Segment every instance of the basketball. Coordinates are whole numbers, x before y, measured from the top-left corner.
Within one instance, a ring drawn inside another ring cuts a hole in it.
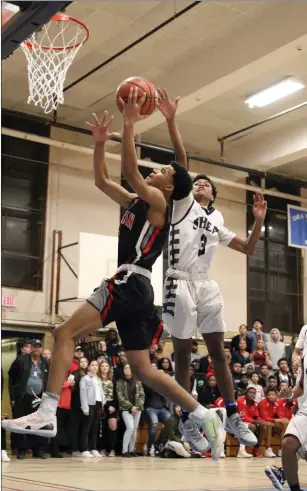
[[[152,114],[156,107],[157,99],[157,92],[155,87],[152,83],[145,79],[141,77],[130,77],[122,82],[117,89],[116,94],[116,103],[118,108],[122,113],[123,109],[119,101],[119,97],[123,99],[126,104],[128,102],[128,98],[129,92],[131,87],[138,87],[138,99],[142,97],[144,91],[146,94],[146,99],[141,109],[140,113],[143,115],[148,115]]]

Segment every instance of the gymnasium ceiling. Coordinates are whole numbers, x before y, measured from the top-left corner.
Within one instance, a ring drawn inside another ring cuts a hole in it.
[[[128,76],[141,75],[151,80],[157,87],[167,87],[171,95],[182,97],[178,112],[178,120],[187,151],[202,156],[218,159],[220,150],[217,138],[307,101],[307,1],[242,1],[203,1],[174,21],[70,89],[65,92],[65,104],[58,109],[58,120],[67,124],[84,128],[92,112],[102,113],[105,109],[117,114],[113,130],[120,129],[121,120],[115,106],[115,91],[120,82]],[[88,24],[91,34],[90,40],[79,53],[68,73],[66,86],[166,20],[193,2],[180,0],[149,1],[110,0],[95,2],[76,1],[68,7],[66,12]],[[245,133],[243,137],[225,145],[225,157],[228,162],[297,177],[307,180],[307,107],[305,107]],[[24,56],[20,49],[2,63],[2,106],[28,113],[43,114],[37,107],[27,105],[27,74]],[[283,79],[288,76],[293,76],[305,84],[306,88],[294,95],[263,108],[249,109],[244,101],[247,96]],[[167,130],[160,113],[156,113],[138,124],[137,131],[143,140],[159,144],[169,145]],[[120,147],[112,142],[109,151],[118,152]]]

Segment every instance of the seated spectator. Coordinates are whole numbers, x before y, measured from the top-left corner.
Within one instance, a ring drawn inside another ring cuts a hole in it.
[[[281,334],[279,330],[275,328],[270,331],[270,341],[267,342],[267,348],[272,364],[272,369],[274,370],[278,370],[278,362],[280,359],[285,357],[286,346],[285,345],[281,340]]]
[[[202,357],[201,357],[199,361],[200,365],[200,373],[206,374],[208,370],[210,363],[211,365],[211,360],[210,355],[206,355]]]
[[[246,364],[251,362],[251,356],[249,352],[247,350],[247,344],[245,340],[241,339],[239,343],[239,350],[232,353],[232,364],[236,363],[237,362],[242,364],[240,365],[246,365]]]
[[[125,351],[121,350],[118,355],[116,363],[116,365],[113,369],[114,378],[115,382],[122,376],[124,366],[128,363],[128,362]]]
[[[165,340],[160,340],[158,344],[157,343],[157,348],[156,353],[158,361],[159,360],[162,358],[168,358],[168,355],[166,351],[165,350]]]
[[[76,345],[74,351],[74,355],[70,370],[70,373],[72,373],[76,372],[79,368],[79,360],[82,358],[84,358],[84,352],[81,346],[80,345]]]
[[[179,424],[181,416],[180,409],[179,405],[175,405],[172,413],[165,423],[165,425],[161,433],[160,440],[161,444],[164,446],[169,442],[176,442],[182,445],[185,450],[188,451],[190,450],[188,443],[183,441],[183,437],[179,430]]]
[[[252,376],[251,374],[251,381],[249,385],[249,386],[254,388],[256,392],[255,401],[257,403],[259,403],[264,397],[264,392],[263,388],[259,383],[259,376],[256,372],[253,372]]]
[[[226,356],[226,360],[229,367],[231,368],[232,362],[232,356],[230,348],[225,347],[224,350],[224,352]]]
[[[68,430],[70,446],[72,453],[72,457],[80,457],[82,452],[79,452],[79,442],[81,438],[81,430],[83,417],[83,413],[81,409],[80,386],[80,381],[83,376],[85,376],[88,370],[88,362],[87,358],[83,357],[79,359],[79,366],[78,370],[73,373],[74,381],[74,385],[72,389],[71,398],[71,408],[69,420],[68,425]]]
[[[292,337],[291,344],[287,346],[286,347],[286,352],[285,357],[287,360],[289,368],[290,367],[292,367],[292,355],[294,351],[299,336],[296,334],[295,333]]]
[[[240,381],[235,389],[236,400],[239,397],[246,395],[247,388],[250,382],[250,380],[247,374],[242,374],[241,381]]]
[[[194,369],[195,374],[197,375],[200,371],[200,363],[199,359],[195,359],[192,363],[191,361],[191,367],[195,368]]]
[[[277,391],[277,380],[275,376],[273,375],[272,375],[268,377],[268,383],[264,390],[265,395],[266,395],[268,390],[273,389]]]
[[[259,340],[263,340],[264,344],[264,348],[266,351],[266,340],[267,342],[266,336],[263,332],[263,322],[259,319],[255,319],[253,322],[253,342],[252,351],[255,351],[257,348],[257,343]]]
[[[280,406],[281,414],[283,414],[286,419],[290,421],[292,418],[296,410],[298,402],[297,399],[288,399],[280,398],[277,403]]]
[[[243,367],[243,371],[242,369],[243,373],[245,373],[248,377],[250,381],[250,379],[252,374],[255,370],[254,364],[253,363],[249,363],[244,366]]]
[[[152,345],[149,349],[149,354],[151,363],[153,363],[157,364],[158,359],[156,353],[157,349],[157,345]]]
[[[218,388],[216,380],[214,375],[210,375],[207,380],[207,384],[202,386],[197,385],[198,402],[203,406],[209,408],[214,408],[215,406],[215,402],[221,395],[219,388]]]
[[[167,400],[161,395],[152,389],[145,385],[144,384],[145,400],[145,415],[147,419],[149,425],[148,438],[148,455],[154,458],[155,454],[155,445],[158,424],[159,422],[165,424],[169,417],[170,417],[170,413],[167,406],[168,404]],[[154,364],[151,364],[156,368],[158,367]]]
[[[126,364],[123,370],[123,374],[116,384],[116,390],[119,403],[119,409],[121,412],[126,428],[123,439],[122,454],[123,457],[131,457],[136,456],[134,449],[136,439],[137,429],[139,425],[141,414],[144,409],[144,404],[145,396],[143,387],[141,383],[132,377],[130,366]]]
[[[266,398],[263,399],[259,404],[259,409],[261,417],[264,421],[269,422],[273,424],[272,430],[276,430],[281,436],[281,441],[282,441],[288,425],[289,421],[285,417],[282,407],[278,405],[277,398],[277,393],[276,389],[268,389]],[[268,436],[268,447],[265,452],[265,457],[270,457],[268,458],[276,457],[271,447],[271,441],[272,431]],[[281,451],[279,451],[277,456],[281,456]]]
[[[109,358],[110,363],[112,367],[116,367],[117,365],[117,359],[118,355],[122,350],[122,348],[117,330],[114,328],[110,328],[107,334],[106,339],[106,345],[107,349],[106,351]]]
[[[257,345],[256,350],[252,352],[251,357],[251,362],[252,360],[254,364],[259,370],[261,365],[266,364],[271,369],[272,365],[270,357],[268,353],[265,349],[264,341],[261,339],[257,341]]]
[[[238,362],[237,362],[233,364],[232,369],[232,374],[233,382],[235,387],[235,389],[240,382],[242,377],[242,364]]]
[[[63,456],[59,450],[59,445],[61,441],[61,438],[65,435],[68,441],[68,436],[66,433],[66,429],[68,429],[68,425],[71,414],[70,410],[71,408],[71,400],[72,390],[75,384],[74,376],[68,373],[67,377],[62,387],[56,413],[57,421],[57,433],[56,437],[51,439],[51,449],[50,453],[52,458],[63,458]]]
[[[231,345],[231,350],[232,352],[237,351],[239,351],[239,344],[241,339],[245,339],[247,347],[246,350],[250,353],[252,352],[253,344],[253,337],[254,339],[253,333],[251,333],[247,330],[247,326],[245,324],[241,324],[239,327],[239,335],[237,335],[232,338]]]
[[[116,407],[116,403],[114,399],[114,390],[112,369],[110,365],[105,360],[99,365],[98,376],[102,383],[103,390],[105,397],[105,403],[103,408],[104,416],[104,420],[107,424],[107,430],[106,435],[102,431],[103,442],[102,449],[100,453],[101,456],[106,456],[106,449],[109,452],[108,457],[115,457],[115,451],[117,431],[117,422],[118,412]]]
[[[281,358],[278,362],[279,372],[278,370],[275,374],[277,381],[277,387],[279,388],[281,382],[285,382],[287,383],[289,387],[293,387],[293,382],[291,374],[289,370],[288,364],[286,358]]]
[[[201,355],[198,349],[198,344],[197,340],[193,339],[192,341],[191,356],[191,362],[192,362],[197,359],[198,361],[201,357]]]
[[[278,399],[282,398],[282,395],[279,393],[283,393],[283,389],[284,390],[289,388],[289,386],[287,382],[281,382],[278,388],[279,392],[278,393]]]
[[[157,366],[159,370],[163,370],[166,373],[171,374],[173,371],[172,365],[170,359],[168,358],[160,358],[158,361]]]
[[[105,396],[103,390],[101,379],[97,376],[98,370],[98,364],[96,360],[93,360],[89,365],[89,369],[87,374],[80,379],[80,391],[81,407],[83,412],[83,416],[81,438],[81,445],[82,457],[91,458],[95,457],[102,458],[97,450],[97,437],[98,429],[102,408],[105,403]]]
[[[259,381],[258,383],[264,388],[267,386],[268,382],[269,373],[269,369],[267,365],[265,364],[264,364],[260,366],[259,377]]]
[[[246,452],[246,448],[244,445],[240,444],[239,450],[237,456],[239,458],[249,458],[253,456],[258,457],[262,456],[259,449],[259,445],[263,440],[267,440],[268,429],[270,425],[270,423],[263,421],[260,415],[258,405],[255,400],[256,396],[256,392],[255,387],[249,386],[246,392],[246,396],[241,397],[237,399],[237,403],[238,411],[240,415],[242,420],[248,424],[250,430],[255,433],[258,439],[258,442],[253,451],[253,455]]]

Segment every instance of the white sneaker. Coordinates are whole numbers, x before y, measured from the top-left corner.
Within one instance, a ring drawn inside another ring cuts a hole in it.
[[[278,457],[282,457],[282,450],[281,448],[278,452]]]
[[[220,455],[220,458],[226,458],[225,452],[223,448],[222,451]]]
[[[85,458],[93,458],[93,456],[89,451],[85,451],[83,452],[82,453],[82,457]]]
[[[155,457],[155,447],[152,445],[150,448],[148,455],[151,457]]]
[[[91,453],[93,457],[98,458],[102,458],[102,457],[98,451],[97,450],[93,450],[89,453]]]
[[[188,418],[184,423],[180,418],[179,425],[179,430],[180,432],[193,450],[200,453],[208,451],[210,447],[208,442],[204,436],[200,433],[199,428],[197,421]]]
[[[82,455],[82,453],[78,451],[72,453],[72,457],[76,458],[77,457],[81,457]]]
[[[102,457],[106,457],[107,455],[105,451],[106,450],[101,450],[100,453],[101,458]]]
[[[253,456],[247,452],[245,451],[247,450],[239,449],[237,456],[237,458],[252,458]]]
[[[265,450],[264,457],[269,458],[275,458],[276,456],[273,451],[272,448],[269,448]]]
[[[57,432],[57,422],[56,415],[52,413],[48,413],[39,410],[33,413],[14,420],[2,420],[2,426],[4,429],[13,433],[30,434],[48,438],[52,438],[56,436]]]
[[[115,456],[115,452],[116,451],[112,450],[110,451],[108,456],[111,457],[115,457],[116,455]],[[105,454],[104,455],[105,457]]]
[[[222,450],[224,446],[225,436],[226,436],[224,426],[222,421],[215,410],[210,409],[205,412],[202,422],[191,413],[189,416],[190,419],[195,419],[203,429],[207,440],[205,439],[209,445],[211,449],[211,455],[213,460],[219,460]],[[208,450],[199,450],[197,451],[203,452]],[[191,442],[187,440],[189,444]]]
[[[6,450],[2,450],[2,459],[1,457],[2,462],[10,462],[10,459],[7,454]]]
[[[236,413],[226,419],[226,431],[231,434],[235,436],[239,442],[241,444],[245,446],[255,446],[258,440],[252,431],[249,429],[247,424],[242,421],[238,413]]]

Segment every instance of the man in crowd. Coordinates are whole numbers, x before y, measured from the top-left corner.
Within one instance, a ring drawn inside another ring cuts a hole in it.
[[[265,349],[267,349],[266,346],[266,336],[263,332],[263,324],[262,320],[258,319],[255,319],[253,322],[253,340],[252,351],[255,351],[257,347],[257,343],[259,339],[263,340],[265,345]]]
[[[275,328],[271,330],[270,335],[270,341],[267,342],[267,349],[269,353],[272,363],[272,369],[274,370],[278,370],[278,362],[280,359],[285,357],[286,348],[285,344],[281,341],[281,334],[279,330]]]
[[[235,362],[232,367],[232,374],[234,386],[235,390],[236,390],[238,385],[241,381],[242,375],[242,367],[241,363],[237,362]]]
[[[291,376],[286,358],[282,358],[278,360],[278,365],[279,371],[276,372],[277,384],[279,388],[281,382],[286,382],[290,388],[291,387],[293,386],[292,376]]]
[[[197,340],[193,339],[192,341],[191,354],[191,362],[193,362],[195,360],[200,360],[201,356],[201,355],[198,349],[198,344]]]
[[[267,365],[265,364],[264,364],[260,366],[259,377],[259,382],[258,382],[263,388],[267,387],[268,383],[269,373],[269,369]]]
[[[265,421],[273,424],[271,431],[268,432],[268,436],[266,448],[265,453],[265,457],[271,458],[276,457],[271,447],[271,442],[272,430],[276,430],[281,436],[281,442],[288,426],[289,421],[290,420],[286,419],[281,406],[278,405],[277,398],[277,389],[268,389],[267,393],[267,397],[258,404],[260,413],[261,419]],[[281,456],[281,451],[279,451],[277,456]]]
[[[41,341],[36,339],[32,341],[32,354],[24,354],[20,356],[14,361],[9,370],[9,388],[11,404],[16,417],[21,417],[29,414],[33,412],[33,407],[32,403],[40,398],[46,387],[49,369],[49,364],[46,358],[42,356],[43,347]],[[24,459],[27,448],[31,448],[33,458],[46,458],[43,450],[45,441],[44,439],[36,436],[15,435],[15,443],[18,459]]]
[[[276,390],[277,392],[277,380],[275,376],[273,375],[272,375],[268,377],[268,381],[267,385],[264,389],[265,396],[266,394],[267,396],[267,392],[272,389]]]
[[[78,370],[79,368],[79,363],[80,359],[84,357],[84,353],[82,348],[80,345],[76,345],[74,351],[74,355],[73,360],[71,364],[70,372],[71,374]]]

